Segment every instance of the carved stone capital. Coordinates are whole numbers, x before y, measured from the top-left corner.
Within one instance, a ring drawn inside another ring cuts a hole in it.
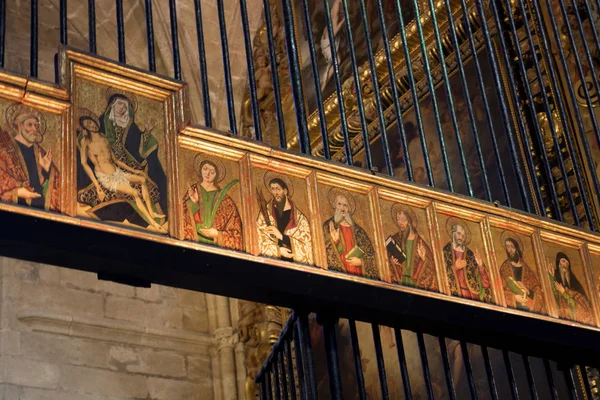
[[[222,327],[224,328],[219,328],[214,331],[214,337],[217,344],[217,347],[219,351],[225,348],[232,348],[239,343],[239,337],[238,333],[236,329],[232,327]]]

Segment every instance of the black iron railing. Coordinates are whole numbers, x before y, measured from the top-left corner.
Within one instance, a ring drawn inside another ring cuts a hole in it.
[[[315,399],[320,398],[343,399],[350,398],[369,399],[410,398],[447,399],[481,398],[488,399],[520,398],[541,399],[596,399],[598,394],[596,370],[568,358],[553,359],[557,354],[534,355],[521,351],[513,352],[510,346],[498,349],[487,347],[483,338],[477,345],[460,339],[454,340],[441,336],[431,336],[421,331],[412,332],[397,326],[393,328],[347,320],[339,321],[329,315],[309,315],[305,313],[293,313],[256,378],[261,399]]]

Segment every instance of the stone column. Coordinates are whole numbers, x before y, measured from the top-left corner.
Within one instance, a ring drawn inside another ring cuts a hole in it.
[[[236,328],[232,327],[232,322],[229,299],[218,295],[211,298],[212,307],[209,306],[209,313],[213,314],[214,327],[213,334],[216,342],[215,357],[219,368],[220,376],[220,390],[215,392],[216,395],[224,400],[238,400],[237,379],[237,369],[235,353],[236,346],[239,342],[239,336]]]

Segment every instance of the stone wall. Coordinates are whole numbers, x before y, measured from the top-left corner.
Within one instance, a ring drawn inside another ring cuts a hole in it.
[[[0,347],[0,400],[96,400],[141,399],[149,400],[230,399],[244,398],[243,387],[245,376],[243,365],[243,350],[238,342],[231,311],[230,299],[156,285],[149,289],[137,288],[98,280],[94,274],[0,257],[1,282]]]

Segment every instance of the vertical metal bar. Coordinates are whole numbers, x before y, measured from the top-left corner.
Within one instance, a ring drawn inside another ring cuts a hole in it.
[[[299,63],[298,56],[298,49],[295,34],[293,12],[290,0],[282,0],[282,8],[285,38],[292,93],[294,101],[296,120],[300,147],[300,151],[306,154],[310,154],[310,144],[307,121],[307,115],[306,111],[301,77],[302,73]]]
[[[281,148],[287,148],[287,140],[284,121],[278,71],[275,50],[272,26],[269,0],[263,0],[264,14],[270,64],[271,68],[271,76],[273,87],[274,98],[280,143]]]
[[[255,133],[255,139],[258,141],[262,141],[262,132],[259,112],[260,112],[258,101],[253,58],[252,53],[252,47],[246,2],[246,0],[240,0],[240,8],[245,47],[248,76],[250,96]]]
[[[6,0],[0,2],[0,68],[4,67],[5,52],[6,30]]]
[[[380,131],[384,160],[389,175],[394,175],[393,167],[391,162],[391,158],[387,133],[387,122],[385,119],[384,112],[381,101],[380,90],[375,62],[373,55],[373,49],[369,24],[365,2],[365,0],[359,0],[360,6],[360,11],[363,28],[364,33],[371,78],[373,89],[376,110]]]
[[[506,350],[502,350],[507,374],[511,390],[513,400],[518,400],[519,398],[518,390],[511,361],[509,352]]]
[[[482,356],[483,356],[489,387],[490,393],[492,400],[498,400],[498,395],[493,371],[489,356],[487,346],[481,346]]]
[[[126,63],[125,39],[124,28],[123,0],[116,0],[116,16],[117,28],[118,50],[118,58],[120,63]]]
[[[463,89],[463,93],[467,107],[470,125],[475,144],[476,151],[482,174],[482,180],[487,199],[488,200],[493,201],[484,158],[483,157],[481,146],[479,139],[479,133],[476,124],[474,113],[464,68],[463,60],[453,17],[449,17],[450,31],[452,40],[455,50],[456,57],[461,84]],[[452,16],[452,12],[449,0],[445,0],[446,9],[449,16]],[[466,15],[467,21],[465,25],[469,25],[468,16],[468,12]],[[476,52],[473,52],[473,59],[477,58]],[[468,176],[468,169],[465,165],[465,172]],[[445,63],[442,63],[444,70],[445,70]],[[451,109],[452,115],[456,114]],[[462,137],[460,143],[462,148]],[[461,155],[465,155],[461,151]]]
[[[356,328],[356,324],[354,320],[349,320],[350,333],[351,337],[351,341],[353,354],[357,385],[358,385],[359,399],[362,400],[366,400],[366,392],[363,373],[357,332]]]
[[[59,0],[59,17],[60,43],[66,46],[67,42],[67,0]],[[3,0],[2,3],[6,3],[6,0]]]
[[[533,40],[528,20],[525,15],[521,18],[530,46],[530,50],[532,54],[533,63],[536,75],[542,95],[542,99],[548,120],[550,130],[554,145],[556,149],[559,168],[564,180],[567,197],[576,225],[580,225],[574,199],[569,187],[568,177],[564,161],[560,152],[560,148],[556,134],[556,129],[549,102],[548,101],[548,95],[543,78],[535,52],[535,44]],[[526,82],[525,88],[530,107],[533,112],[532,119],[534,122],[535,131],[541,151],[544,165],[551,189],[552,198],[555,204],[557,216],[559,220],[563,219],[557,191],[557,185],[552,174],[552,170],[547,150],[544,144],[544,139],[535,110],[535,104],[530,86]],[[517,51],[518,63],[523,78],[527,79],[527,72],[524,62],[523,54],[519,42],[519,38],[512,10],[508,1],[504,1],[507,8],[506,19],[509,23],[515,50]],[[524,15],[525,9],[522,1],[518,0]]]
[[[291,343],[290,339],[284,341],[284,345],[286,354],[287,364],[287,371],[289,378],[289,384],[290,386],[289,391],[291,400],[296,400],[296,386],[294,373],[294,369],[292,360]],[[293,331],[290,329],[289,334],[293,336]]]
[[[396,345],[402,378],[403,384],[404,396],[406,400],[411,400],[412,396],[411,392],[411,388],[405,354],[402,337],[401,331],[397,326],[394,330],[395,335]]]
[[[384,360],[379,326],[375,324],[372,324],[372,329],[376,358],[381,391],[381,399],[388,399],[389,396],[386,377],[385,364]]]
[[[518,154],[517,145],[515,142],[516,135],[511,124],[510,115],[508,109],[508,95],[504,90],[498,62],[487,23],[482,0],[476,0],[476,7],[479,18],[481,22],[484,39],[489,59],[493,72],[494,83],[497,91],[503,123],[508,133],[507,137],[509,142],[509,147],[511,156],[515,169],[515,173],[519,187],[522,201],[526,211],[533,212],[534,210],[530,202],[524,177],[524,173],[521,168]],[[534,192],[535,198],[539,206],[540,213],[545,217],[545,211],[542,200],[541,191],[536,181],[534,181]],[[521,116],[517,119],[519,127],[524,134],[524,139],[527,139],[525,125]],[[533,159],[528,151],[525,151],[530,170],[534,171]],[[511,68],[507,69],[511,74]],[[529,146],[528,140],[525,146]],[[516,100],[515,93],[512,93]],[[502,39],[502,34],[498,36]]]
[[[575,380],[573,376],[572,368],[569,367],[564,369],[564,375],[567,386],[569,393],[569,398],[572,400],[578,400],[579,397],[576,390],[575,385]]]
[[[95,55],[96,51],[96,21],[95,4],[95,0],[88,0],[88,30],[89,52]]]
[[[297,330],[302,352],[302,358],[305,371],[305,375],[307,378],[307,388],[308,386],[307,397],[310,399],[318,399],[316,380],[313,361],[308,322],[308,318],[307,314],[299,314],[298,319]]]
[[[548,359],[543,359],[544,366],[547,379],[547,383],[550,393],[552,400],[558,400],[558,393],[554,380],[551,367],[550,366]]]
[[[278,353],[277,357],[278,359],[278,364],[279,368],[278,372],[280,377],[281,389],[282,398],[288,399],[288,382],[286,370],[285,355],[285,344],[288,340],[284,339],[282,344],[283,346]]]
[[[344,23],[346,34],[348,41],[348,49],[351,61],[353,80],[355,90],[357,107],[359,115],[359,121],[364,147],[366,166],[367,170],[372,170],[373,166],[370,145],[370,141],[366,119],[362,91],[355,50],[351,24],[349,18],[348,0],[341,0],[344,14]]]
[[[591,400],[594,398],[592,394],[591,388],[588,376],[586,369],[584,365],[580,365],[576,367],[578,369],[578,373],[581,377],[581,381],[583,381],[584,388],[587,399]]]
[[[264,370],[264,378],[266,383],[266,387],[267,397],[266,395],[267,400],[271,400],[273,397],[272,385],[271,378],[271,374],[269,369]]]
[[[148,57],[148,61],[149,71],[156,72],[155,48],[154,41],[154,29],[153,25],[152,4],[152,0],[145,0],[145,8],[146,30],[147,35]]]
[[[548,58],[551,54],[547,38],[547,33],[545,29],[540,29],[538,37],[540,37],[543,50],[547,59],[547,65],[549,70],[550,82],[556,95],[554,98],[557,102],[557,107],[567,143],[568,151],[572,159],[574,172],[581,195],[583,205],[591,230],[595,230],[593,223],[593,218],[587,193],[584,187],[583,180],[578,158],[575,152],[575,146],[572,139],[573,134],[567,121],[566,108],[561,97],[558,81],[558,75],[554,67],[553,61]],[[553,140],[561,161],[561,169],[564,164],[558,145],[558,139],[555,131],[551,129]],[[541,18],[541,14],[536,0],[531,2],[537,15]],[[532,49],[534,47],[532,36],[527,23],[525,24]],[[576,221],[580,222],[578,216],[576,208],[572,210]],[[596,174],[592,174],[594,183],[598,184],[598,179]],[[581,117],[576,109],[576,119],[581,123]],[[565,186],[568,190],[568,178],[565,176]],[[546,92],[545,85],[540,85],[544,93]],[[538,63],[534,53],[534,59],[537,67]],[[581,135],[587,143],[587,138],[582,134]],[[573,107],[577,108],[577,103],[573,103]],[[523,11],[524,3],[520,1]],[[549,119],[553,116],[549,111]],[[600,185],[595,188],[600,191]],[[545,102],[547,102],[546,95],[544,95]],[[567,194],[571,194],[570,189]],[[570,90],[573,90],[571,86]]]
[[[200,0],[194,0],[194,4],[198,50],[200,73],[204,121],[205,127],[212,127],[212,117],[210,99],[206,58],[204,38],[202,18],[201,4]],[[146,1],[151,2],[151,0],[147,0]]]
[[[266,400],[267,398],[267,391],[265,379],[263,374],[263,376],[258,383],[260,386],[260,400]]]
[[[31,0],[30,41],[30,75],[33,77],[37,77],[38,69],[38,0]]]
[[[560,204],[546,148],[543,144],[543,135],[535,113],[530,116],[533,122],[533,130],[541,145],[539,146],[542,156],[543,162],[542,162],[548,181],[550,196],[552,202],[555,208],[555,219],[562,221],[562,214],[560,208]],[[508,58],[510,44],[507,44],[503,34],[498,35],[505,64],[508,66],[515,64]],[[507,68],[509,79],[509,87],[511,91],[513,99],[519,99],[516,89],[516,80],[512,68]],[[522,137],[525,143],[526,149],[525,153],[530,161],[530,170],[534,171],[534,165],[531,153],[527,150],[531,148],[526,129],[522,129],[523,134]],[[528,76],[523,63],[522,53],[519,43],[514,48],[518,54],[519,62],[517,62],[521,75],[524,79]],[[502,18],[495,2],[490,2],[493,13],[495,22],[499,30],[502,30],[503,25],[501,19]],[[523,90],[525,91],[526,99],[533,112],[535,105],[530,86],[525,83]],[[542,201],[540,210],[545,208]],[[523,122],[521,116],[518,121]],[[505,17],[510,20],[512,16]]]
[[[537,392],[535,381],[531,368],[528,356],[524,354],[523,353],[522,357],[524,364],[525,369],[526,371],[527,379],[530,391],[530,395],[532,400],[536,400],[539,398]]]
[[[400,0],[395,0],[395,7],[399,23],[402,46],[404,55],[409,83],[415,115],[415,119],[417,124],[426,174],[429,186],[435,186],[426,138],[425,136],[419,101],[419,97],[416,90],[416,86],[407,38],[405,26],[402,13],[402,8]],[[416,25],[420,26],[420,22]]]
[[[416,24],[420,45],[421,55],[423,58],[423,64],[425,71],[425,75],[431,100],[432,106],[434,113],[434,118],[438,140],[440,144],[440,151],[442,155],[443,165],[446,176],[446,182],[449,191],[454,191],[454,187],[444,138],[441,124],[440,115],[435,88],[432,79],[431,80],[432,73],[429,61],[428,50],[426,46],[425,38],[421,21],[421,15],[419,9],[419,5],[417,0],[413,0],[413,6],[415,13]],[[440,53],[440,63],[444,64],[443,53]],[[424,146],[424,142],[421,142],[422,146]]]
[[[170,23],[171,31],[172,53],[174,73],[174,78],[181,81],[181,71],[180,56],[178,36],[177,11],[176,0],[169,0],[169,5]]]
[[[473,191],[463,147],[462,139],[458,125],[452,92],[448,76],[446,65],[446,61],[442,45],[442,41],[439,30],[435,8],[433,0],[428,1],[431,19],[434,29],[433,29],[440,60],[440,65],[442,72],[443,81],[453,128],[459,152],[461,165],[462,167],[468,194],[473,198]],[[448,18],[452,24],[453,24],[451,11]],[[460,49],[461,48],[457,47],[457,57],[459,57]],[[451,31],[455,34],[454,30],[451,27]],[[466,85],[464,90],[468,90]],[[454,191],[451,187],[449,190]],[[462,67],[462,63],[458,65]],[[468,95],[466,97],[468,100]]]
[[[296,328],[293,335],[295,355],[296,357],[296,369],[298,376],[298,384],[300,392],[300,396],[302,400],[307,400],[309,397],[308,384],[305,376],[304,361],[299,336],[297,322],[294,323]],[[292,318],[296,318],[293,315]]]
[[[331,159],[329,140],[328,137],[328,132],[324,109],[323,98],[321,87],[320,76],[318,68],[318,62],[316,54],[314,39],[312,30],[312,26],[310,18],[308,0],[302,0],[304,23],[306,27],[306,32],[311,64],[311,71],[313,76],[319,120],[319,124],[322,138],[324,159]]]
[[[473,58],[477,79],[482,97],[486,118],[489,130],[489,134],[492,144],[498,170],[498,173],[506,205],[511,208],[512,206],[508,188],[506,181],[506,177],[502,163],[499,149],[494,129],[492,116],[486,90],[486,86],[483,80],[483,76],[480,63],[478,57],[470,21],[469,16],[470,15],[467,7],[466,0],[461,0],[461,4],[466,32],[468,39],[470,50]]]
[[[331,10],[328,0],[323,0],[325,11],[326,23],[334,72],[333,76],[336,88],[337,104],[340,114],[340,127],[344,143],[344,151],[347,165],[353,165],[353,158],[350,143],[349,132],[344,100],[342,93],[342,84],[339,69],[336,46],[331,44],[335,43],[335,37],[331,20]]]
[[[229,53],[226,24],[223,0],[217,0],[217,6],[220,34],[223,64],[225,84],[229,123],[229,129],[232,133],[237,134],[237,127],[234,102],[231,72]]]
[[[416,333],[417,337],[419,350],[421,360],[423,375],[428,396],[428,400],[433,400],[434,398],[429,366],[428,367],[427,353],[424,341],[423,333],[419,332]]]
[[[271,371],[273,375],[274,391],[274,397],[276,400],[280,400],[281,398],[280,386],[279,369],[278,360],[275,354],[273,354],[273,357],[271,361],[272,365]],[[276,351],[276,349],[273,350]]]
[[[326,316],[322,324],[322,330],[327,360],[327,372],[329,379],[329,386],[330,396],[332,399],[339,400],[343,399],[340,372],[337,351],[337,345],[335,327],[337,321],[332,319]]]
[[[460,341],[460,345],[463,359],[463,363],[464,363],[468,381],[470,391],[472,399],[478,399],[478,395],[476,389],[475,381],[474,380],[472,367],[469,354],[467,345],[465,341]]]
[[[579,108],[574,89],[574,85],[570,74],[565,72],[566,84],[570,99],[573,105],[578,128],[580,132],[585,132],[582,115]],[[551,9],[549,15],[554,39],[558,45],[557,48],[562,67],[565,71],[569,71],[569,69],[563,49],[562,41],[554,15]],[[584,144],[586,159],[591,170],[595,169],[594,163],[586,135],[582,134],[581,137]],[[600,144],[600,127],[598,123],[594,112],[590,112],[589,114],[598,143]],[[589,91],[585,85],[583,85],[584,93],[586,99],[586,103],[591,111],[593,107]],[[544,26],[542,26],[542,34],[544,49],[549,57],[549,48],[546,37],[548,35],[545,31]],[[593,183],[596,193],[600,193],[600,184],[597,174],[591,174]],[[537,15],[541,15],[539,0],[533,0],[532,3],[535,8]],[[578,72],[583,79],[583,72],[578,64]],[[557,96],[560,102],[559,107],[563,109],[561,96]],[[571,147],[572,138],[567,136],[568,143]],[[592,230],[595,230],[591,219],[590,226]],[[548,64],[552,67],[552,60],[548,60]],[[578,50],[574,47],[574,54]],[[557,88],[559,83],[554,83]],[[566,119],[561,113],[561,118]],[[557,82],[560,79],[556,78]]]
[[[408,181],[413,181],[413,174],[405,128],[404,126],[396,78],[387,31],[387,26],[383,9],[382,0],[376,0],[376,4],[381,30],[384,48],[392,95],[396,120],[399,130],[399,136],[403,153],[406,172]]]
[[[448,392],[450,400],[456,400],[456,393],[453,381],[452,372],[450,365],[449,360],[445,338],[441,336],[438,338],[440,347],[440,352],[442,357],[442,361],[448,389]]]

